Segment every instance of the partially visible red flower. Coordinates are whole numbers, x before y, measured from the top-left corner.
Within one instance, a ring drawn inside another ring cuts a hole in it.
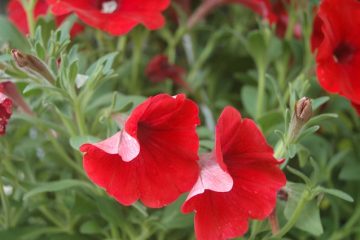
[[[265,138],[252,120],[248,119],[243,119],[238,111],[231,107],[226,107],[219,118],[216,128],[216,135],[215,148],[212,153],[201,156],[200,160],[201,172],[197,182],[194,186],[182,207],[184,213],[195,211],[195,232],[198,240],[223,240],[241,236],[248,230],[248,219],[257,219],[262,220],[269,216],[276,204],[277,191],[287,182],[285,176],[278,166],[279,162],[274,158],[272,149],[266,142]]]
[[[145,25],[148,29],[153,30],[160,28],[164,25],[164,19],[161,13],[170,5],[170,0],[90,0],[48,0],[48,2],[52,7],[52,12],[56,15],[61,15],[74,12],[82,21],[91,26],[106,32],[112,35],[122,35],[127,33],[132,29],[139,24]]]
[[[331,93],[337,93],[347,98],[356,104],[360,104],[360,33],[358,30],[360,26],[360,2],[355,0],[323,0],[320,5],[317,15],[314,22],[314,29],[311,40],[312,46],[312,50],[316,51],[317,75],[320,85],[327,91]]]
[[[23,112],[29,115],[33,115],[33,113],[31,109],[17,89],[16,85],[12,82],[11,81],[7,81],[5,82],[1,82],[0,85],[0,93],[4,94],[9,98],[11,99],[14,104],[15,105],[20,108]]]
[[[187,82],[185,82],[183,78],[186,70],[181,67],[174,64],[170,64],[168,59],[167,56],[163,55],[157,55],[151,59],[146,68],[145,73],[148,78],[153,82],[156,83],[165,81],[166,79],[170,79],[176,84],[190,91],[191,91],[190,87],[188,86]]]
[[[253,11],[269,21],[271,23],[275,22],[277,18],[274,14],[272,10],[272,6],[270,1],[268,0],[225,0],[225,2],[232,3],[236,3],[241,4],[249,8]]]
[[[6,126],[10,117],[11,117],[12,111],[12,102],[10,98],[9,98],[4,94],[0,92],[0,136],[5,134],[6,128]]]
[[[21,0],[10,0],[10,1],[7,6],[7,10],[9,19],[18,29],[18,30],[24,34],[28,34],[29,32],[29,27],[28,25],[26,13],[21,2]],[[34,16],[36,19],[47,14],[49,7],[46,1],[47,0],[37,0],[34,10]],[[71,31],[71,36],[74,36],[82,31],[83,31],[84,27],[76,22],[73,27]],[[59,25],[65,20],[68,15],[63,15],[56,17],[56,24]]]
[[[218,7],[226,4],[233,3],[242,4],[251,9],[258,14],[267,19],[272,23],[276,20],[276,15],[275,17],[271,10],[271,5],[269,1],[270,0],[203,0],[203,2],[199,7],[193,14],[189,19],[187,24],[188,28],[192,28],[194,26],[208,14]]]
[[[178,5],[182,7],[182,9],[186,12],[184,13],[190,14],[191,10],[191,0],[175,0],[175,1]]]
[[[122,131],[103,141],[95,144],[85,144],[81,146],[80,150],[85,153],[83,161],[84,168],[89,177],[93,182],[102,187],[119,202],[125,205],[130,205],[139,199],[148,207],[160,208],[176,200],[180,194],[189,191],[196,181],[199,171],[197,163],[199,142],[195,129],[199,122],[198,109],[195,103],[187,99],[183,94],[172,96],[161,94],[150,98],[135,109],[125,123]]]
[[[288,27],[289,21],[289,15],[287,10],[285,4],[290,4],[290,0],[277,0],[272,2],[271,7],[273,13],[275,17],[276,30],[276,34],[280,37],[283,38],[285,35]],[[300,24],[296,23],[294,27],[293,33],[296,38],[301,38],[302,34],[302,29]]]
[[[353,108],[354,108],[359,115],[360,117],[360,104],[358,104],[352,103]]]
[[[191,28],[208,14],[216,8],[223,5],[228,4],[240,4],[245,6],[264,18],[271,24],[276,24],[276,32],[279,37],[284,37],[288,26],[288,13],[284,1],[288,2],[289,4],[290,0],[276,0],[271,2],[270,0],[204,0],[203,2],[193,15],[190,18],[188,22],[188,27]],[[301,24],[296,24],[294,28],[294,35],[297,39],[301,37]]]

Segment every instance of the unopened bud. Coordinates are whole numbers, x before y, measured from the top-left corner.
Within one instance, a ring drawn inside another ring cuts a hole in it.
[[[298,121],[301,121],[305,123],[312,117],[312,106],[311,99],[306,97],[304,97],[298,101],[295,105],[295,115]]]
[[[53,84],[55,81],[53,76],[50,72],[47,67],[41,60],[34,56],[27,54],[23,53],[16,49],[14,49],[10,51],[18,67],[22,68],[28,72],[32,74],[37,74],[43,77],[48,81]]]
[[[302,98],[296,102],[294,112],[290,122],[288,140],[290,142],[295,142],[298,137],[304,125],[309,121],[312,116],[312,103],[310,98],[304,97]]]

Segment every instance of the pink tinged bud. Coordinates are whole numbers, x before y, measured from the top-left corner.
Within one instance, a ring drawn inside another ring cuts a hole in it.
[[[289,128],[289,142],[293,142],[296,141],[304,125],[309,121],[312,116],[312,103],[310,98],[304,97],[302,98],[296,102],[293,115],[291,119],[290,125]]]
[[[23,53],[16,49],[11,49],[11,53],[18,67],[23,69],[31,74],[39,75],[46,79],[48,81],[53,84],[55,80],[53,76],[45,64],[38,58],[34,56],[27,54]]]
[[[311,99],[306,97],[304,97],[298,101],[295,106],[295,114],[298,121],[301,121],[305,123],[312,117],[312,106]]]

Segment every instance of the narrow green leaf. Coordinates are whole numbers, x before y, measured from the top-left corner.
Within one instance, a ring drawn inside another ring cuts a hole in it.
[[[334,196],[349,202],[354,202],[354,199],[348,194],[340,190],[335,189],[321,188],[321,189],[323,192]]]
[[[0,16],[0,46],[4,44],[5,43],[9,43],[11,47],[16,48],[22,50],[26,50],[30,48],[30,47],[27,41],[24,37],[10,21],[4,16]]]
[[[84,188],[88,188],[91,189],[92,187],[91,185],[85,182],[77,180],[67,179],[65,180],[61,180],[42,184],[39,186],[34,188],[28,192],[24,195],[24,200],[26,200],[32,197],[42,193],[49,192],[55,192],[64,190],[76,187]]]

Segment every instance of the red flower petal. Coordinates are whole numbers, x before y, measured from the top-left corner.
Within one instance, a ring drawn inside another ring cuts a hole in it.
[[[186,70],[181,67],[174,64],[171,64],[168,59],[167,56],[163,55],[157,55],[151,59],[146,68],[145,73],[148,78],[154,83],[161,82],[166,81],[164,80],[170,79],[176,84],[186,89],[191,92],[192,91],[188,84],[187,83],[183,78]]]
[[[56,15],[61,15],[67,13],[73,12],[77,14],[79,18],[87,24],[93,27],[104,31],[114,35],[122,35],[127,33],[138,24],[142,24],[151,30],[157,29],[163,26],[165,21],[161,13],[163,11],[168,7],[170,0],[105,0],[99,1],[79,0],[75,1],[69,0],[47,0],[52,6],[52,12]]]
[[[360,117],[360,104],[355,104],[357,103],[352,102],[352,105],[359,115]]]
[[[7,96],[0,92],[0,136],[5,134],[6,128],[7,122],[8,124],[8,120],[11,116],[12,112],[12,103],[11,99],[7,97]]]
[[[312,47],[313,51],[317,50],[316,63],[317,61],[317,75],[321,86],[326,90],[332,93],[337,93],[355,102],[360,102],[360,73],[359,69],[360,63],[360,33],[356,30],[360,25],[360,2],[353,0],[323,0],[320,6],[314,24],[314,30],[312,36]],[[349,18],[350,15],[354,17]]]
[[[216,129],[216,157],[221,156],[222,159],[209,158],[208,161],[216,161],[225,167],[233,180],[233,188],[227,192],[216,192],[210,189],[206,189],[202,194],[192,195],[187,199],[182,208],[183,213],[195,211],[195,231],[198,240],[214,240],[234,238],[242,235],[247,231],[249,218],[258,219],[262,220],[268,216],[274,208],[276,203],[276,196],[277,192],[286,182],[285,176],[279,168],[277,160],[273,156],[273,151],[253,121],[246,119],[242,120],[240,113],[233,108],[227,106],[220,117]],[[206,168],[202,168],[201,171],[206,171]]]
[[[184,192],[189,191],[196,181],[199,172],[197,163],[198,139],[195,129],[199,122],[197,106],[183,95],[172,96],[161,94],[149,99],[135,109],[126,122],[123,131],[129,134],[131,144],[136,140],[140,147],[140,153],[128,163],[122,157],[129,153],[133,156],[133,151],[129,145],[123,145],[130,149],[122,152],[121,137],[122,133],[118,133],[112,137],[98,144],[84,144],[80,150],[85,153],[84,158],[84,168],[91,180],[105,189],[121,203],[127,206],[139,199],[148,207],[162,207],[176,200],[178,196]]]

